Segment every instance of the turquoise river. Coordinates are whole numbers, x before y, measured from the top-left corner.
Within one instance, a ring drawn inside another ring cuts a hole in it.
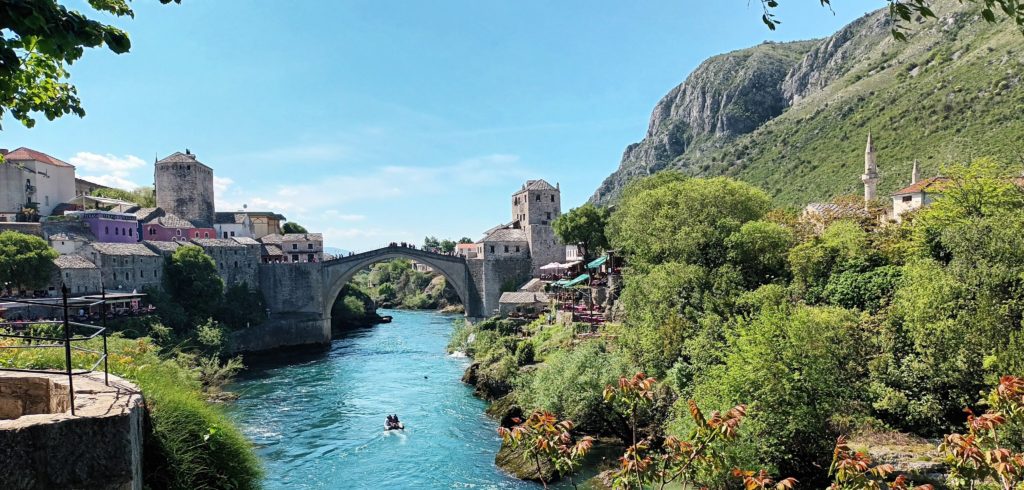
[[[392,323],[354,330],[333,341],[328,351],[311,354],[288,354],[254,362],[231,388],[242,396],[229,409],[256,446],[266,468],[266,489],[371,489],[540,488],[505,475],[492,463],[500,444],[495,423],[484,414],[485,403],[473,396],[471,388],[459,382],[468,360],[449,356],[444,352],[456,317],[427,312],[386,311],[395,318]],[[383,432],[386,414],[397,413],[408,429],[402,432]]]

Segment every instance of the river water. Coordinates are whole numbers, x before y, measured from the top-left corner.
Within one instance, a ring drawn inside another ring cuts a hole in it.
[[[394,317],[393,323],[353,331],[333,341],[327,353],[282,356],[251,365],[231,388],[242,396],[228,409],[257,447],[266,469],[266,489],[361,489],[540,488],[505,475],[492,462],[500,445],[495,422],[484,415],[485,403],[473,396],[471,388],[459,382],[468,360],[447,356],[445,350],[455,317],[432,312],[397,311],[381,312]],[[397,413],[408,429],[402,432],[383,432],[386,414]]]

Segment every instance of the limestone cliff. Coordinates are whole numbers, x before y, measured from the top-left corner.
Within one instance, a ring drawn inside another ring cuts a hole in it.
[[[670,167],[697,176],[728,175],[755,183],[789,205],[858,191],[864,140],[869,129],[876,133],[883,193],[905,185],[913,160],[920,159],[925,175],[935,174],[944,163],[987,154],[1013,163],[1022,149],[1017,142],[1024,124],[1016,114],[1024,97],[1021,81],[1024,58],[1021,33],[1007,20],[991,25],[979,19],[976,4],[937,0],[934,7],[940,19],[913,21],[907,42],[894,41],[886,9],[862,16],[826,39],[782,44],[769,43],[709,58],[655,106],[645,139],[626,148],[618,169],[601,184],[590,201],[603,204],[613,201],[629,181]]]

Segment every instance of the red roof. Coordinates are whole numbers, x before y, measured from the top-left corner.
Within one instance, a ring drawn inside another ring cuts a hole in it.
[[[476,248],[476,244],[472,243],[460,243],[456,245],[457,250],[458,249],[474,249]]]
[[[941,193],[950,185],[951,181],[948,177],[933,177],[931,178],[923,179],[915,183],[894,192],[893,195],[897,195],[917,193]]]
[[[3,150],[3,155],[5,160],[16,161],[28,161],[32,160],[60,167],[69,167],[74,168],[73,166],[61,160],[41,152],[24,147],[20,147],[12,151]]]

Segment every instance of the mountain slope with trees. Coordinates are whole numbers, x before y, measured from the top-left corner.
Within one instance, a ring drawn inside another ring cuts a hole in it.
[[[938,174],[942,166],[988,155],[1008,164],[1022,161],[1024,149],[1018,138],[1024,127],[1018,115],[1024,101],[1021,77],[1024,61],[1020,32],[1013,20],[997,18],[995,23],[980,22],[981,6],[945,0],[934,2],[938,20],[915,18],[908,26],[906,42],[893,39],[893,23],[886,8],[860,18],[824,40],[785,44],[766,44],[709,59],[656,105],[645,140],[627,147],[620,166],[596,191],[591,202],[606,204],[616,200],[627,182],[668,168],[699,176],[730,176],[757,185],[783,204],[795,206],[844,194],[859,193],[865,140],[869,131],[874,132],[882,181],[878,189],[882,195],[907,185],[913,161],[919,159],[923,177]]]

